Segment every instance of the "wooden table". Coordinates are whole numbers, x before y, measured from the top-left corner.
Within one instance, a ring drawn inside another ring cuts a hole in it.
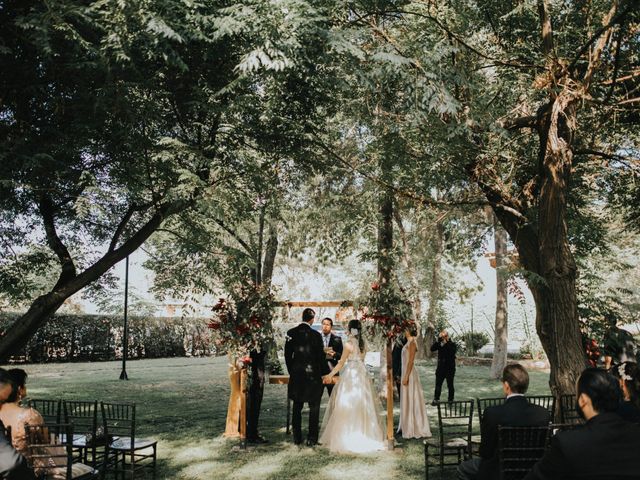
[[[289,385],[289,375],[269,375],[269,384],[280,385]],[[288,391],[287,394],[287,401],[286,424],[286,434],[290,434],[290,429],[291,401],[288,396]],[[335,376],[331,379],[333,384],[337,384],[339,380],[339,376]]]

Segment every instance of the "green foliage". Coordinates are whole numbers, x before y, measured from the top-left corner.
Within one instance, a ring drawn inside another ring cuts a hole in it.
[[[93,315],[64,315],[55,316],[33,336],[26,346],[13,360],[23,362],[40,362],[99,361],[114,360],[122,357],[123,320],[121,316]],[[203,319],[169,318],[161,318],[146,316],[130,316],[129,321],[129,332],[128,355],[130,359],[200,356],[218,353],[211,345],[211,336]],[[0,331],[5,332],[18,316],[14,314],[1,314],[0,319]]]
[[[484,332],[462,332],[458,337],[453,340],[464,345],[464,354],[469,355],[474,355],[484,346],[488,344],[491,340],[488,335]]]

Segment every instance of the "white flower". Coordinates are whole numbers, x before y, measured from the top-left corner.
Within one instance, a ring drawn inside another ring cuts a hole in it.
[[[629,375],[626,374],[625,365],[625,363],[623,363],[618,366],[618,373],[621,379],[622,379],[626,381],[630,381],[634,379]]]

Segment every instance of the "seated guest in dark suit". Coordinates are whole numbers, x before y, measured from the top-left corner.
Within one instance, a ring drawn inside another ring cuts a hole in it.
[[[526,476],[524,480],[567,479],[640,479],[640,425],[625,421],[616,413],[621,396],[620,388],[616,379],[603,370],[590,368],[581,373],[577,386],[577,407],[587,424],[572,430],[558,432],[552,440],[549,448],[541,459]]]
[[[636,362],[628,361],[616,366],[612,369],[612,373],[617,377],[622,391],[623,400],[620,404],[617,412],[622,418],[636,423],[640,423],[640,371]]]
[[[519,364],[505,366],[501,379],[503,388],[506,398],[504,404],[489,407],[484,410],[481,428],[480,458],[474,458],[461,463],[458,467],[458,478],[462,480],[491,480],[499,478],[498,449],[498,426],[547,426],[550,420],[548,410],[540,406],[529,403],[524,395],[529,387],[529,376],[526,370]]]
[[[10,443],[5,434],[5,426],[0,421],[0,478],[4,480],[35,480],[35,476],[32,470],[28,467],[25,459]],[[10,376],[4,369],[0,369],[0,407],[5,403],[10,396],[17,394],[17,387],[12,381]]]

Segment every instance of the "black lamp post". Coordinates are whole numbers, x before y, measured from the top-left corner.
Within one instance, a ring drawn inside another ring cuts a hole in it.
[[[120,380],[128,380],[128,376],[126,370],[126,364],[128,353],[128,322],[127,318],[128,314],[128,287],[129,265],[129,257],[127,254],[125,265],[125,285],[124,308],[124,321],[123,344],[122,369],[120,376]]]

